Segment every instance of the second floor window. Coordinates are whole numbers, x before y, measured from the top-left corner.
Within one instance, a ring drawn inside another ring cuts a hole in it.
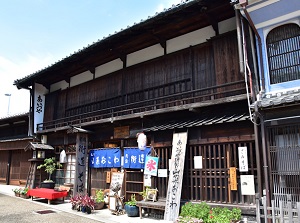
[[[267,37],[266,43],[269,67],[270,81],[271,84],[275,84],[290,81],[296,80],[300,79],[300,27],[295,24],[287,24],[278,27],[270,31]]]

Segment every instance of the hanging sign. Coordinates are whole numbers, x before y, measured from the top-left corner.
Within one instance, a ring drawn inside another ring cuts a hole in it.
[[[237,182],[236,171],[236,167],[230,167],[230,189],[233,190],[237,190]]]
[[[110,168],[114,167],[116,168],[121,167],[121,152],[119,148],[104,148],[100,149],[95,149],[90,151],[89,162],[89,167],[92,168]]]
[[[194,156],[194,169],[202,169],[202,156]]]
[[[145,174],[144,175],[144,187],[151,187],[151,175]]]
[[[187,131],[182,133],[177,133],[173,134],[172,151],[171,163],[172,162],[169,179],[166,202],[164,220],[171,221],[173,222],[178,217],[179,213],[181,194],[184,165],[185,156],[187,140]]]
[[[158,159],[158,157],[146,156],[145,166],[144,170],[144,174],[148,174],[153,176],[157,176],[158,164],[159,157]]]
[[[242,172],[248,172],[248,162],[247,151],[247,147],[238,147],[239,161],[239,171]]]
[[[168,175],[168,170],[166,169],[158,169],[158,177],[167,177]]]
[[[144,169],[146,156],[150,154],[152,148],[148,147],[146,149],[142,151],[137,148],[124,148],[124,162],[123,166],[124,168],[139,169]]]
[[[255,195],[254,177],[254,176],[255,175],[240,175],[241,187],[241,194],[244,195]]]

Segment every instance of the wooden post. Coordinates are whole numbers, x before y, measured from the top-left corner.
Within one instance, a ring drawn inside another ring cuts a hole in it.
[[[280,214],[279,212],[280,222],[284,222],[284,213],[283,206],[283,202],[281,199],[279,202],[279,208]]]
[[[256,193],[256,219],[257,223],[260,223],[261,222],[260,209],[260,198],[259,193]]]
[[[271,201],[272,209],[272,213],[271,211],[272,215],[272,222],[276,222],[275,217],[275,201],[273,200]]]
[[[292,201],[290,200],[292,200],[291,196],[292,198],[291,194],[288,194],[287,197],[287,201],[288,215],[289,222],[293,223],[291,222],[293,222],[293,214],[292,205]]]
[[[297,206],[298,218],[298,222],[300,222],[300,202],[297,202]]]
[[[263,196],[262,200],[264,212],[264,216],[265,222],[268,222],[267,215],[268,217],[267,204],[266,196]]]

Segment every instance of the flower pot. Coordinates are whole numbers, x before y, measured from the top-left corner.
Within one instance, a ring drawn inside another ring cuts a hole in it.
[[[20,194],[20,197],[25,199],[29,199],[29,196],[26,194]]]
[[[14,192],[15,194],[15,196],[20,197],[20,193]]]
[[[135,217],[139,216],[139,208],[136,206],[132,206],[125,204],[125,210],[128,216],[131,217]]]
[[[94,209],[96,210],[100,210],[104,208],[105,202],[97,202],[99,203],[95,203],[95,205]]]
[[[41,182],[41,188],[43,188],[54,189],[55,185],[55,183],[53,182]]]
[[[91,208],[90,207],[86,207],[86,212],[87,214],[91,214]]]
[[[85,213],[86,211],[86,207],[84,206],[81,207],[81,212]]]

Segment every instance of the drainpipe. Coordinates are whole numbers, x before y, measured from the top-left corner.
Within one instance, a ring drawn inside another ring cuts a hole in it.
[[[244,74],[244,68],[243,51],[242,44],[241,37],[242,39],[241,30],[240,13],[235,7],[235,14],[237,30],[237,34],[238,48],[239,61],[240,67],[239,65],[240,71],[240,72],[243,76]]]
[[[263,166],[265,182],[266,198],[267,205],[270,206],[270,197],[269,180],[268,170],[267,155],[266,141],[265,126],[264,119],[262,115],[260,115],[261,123],[261,132],[262,140],[263,158]],[[257,114],[260,114],[258,111]]]

